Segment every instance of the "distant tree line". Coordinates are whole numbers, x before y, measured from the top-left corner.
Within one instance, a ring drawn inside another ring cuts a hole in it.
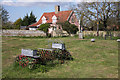
[[[24,15],[23,19],[20,18],[18,19],[14,22],[9,21],[9,15],[7,10],[5,10],[1,5],[0,8],[0,13],[1,11],[0,15],[2,19],[2,29],[20,29],[20,26],[27,26],[36,22],[36,18],[31,10],[30,16],[29,17],[27,13],[25,17]]]
[[[20,18],[15,21],[13,25],[14,25],[16,29],[20,29],[20,26],[27,26],[32,24],[36,22],[36,18],[33,13],[32,10],[29,17],[27,13],[26,17],[25,15],[23,19]]]

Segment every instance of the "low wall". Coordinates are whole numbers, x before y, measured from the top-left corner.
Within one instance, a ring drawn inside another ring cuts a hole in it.
[[[59,36],[68,36],[69,35],[66,31],[60,30],[54,30],[56,31],[52,31],[51,35],[54,37]]]
[[[83,31],[84,36],[89,36],[90,35],[97,36],[97,31]],[[120,36],[120,31],[112,31],[112,35],[115,37]],[[105,37],[106,33],[106,31],[99,31],[99,36]]]
[[[42,32],[44,31],[36,30],[2,30],[2,36],[46,36],[46,33]]]
[[[44,31],[36,30],[2,30],[2,36],[27,36],[25,37],[30,36],[46,36],[46,33],[42,32]],[[85,36],[94,35],[92,36],[97,36],[97,31],[83,31],[83,35]],[[112,35],[115,37],[120,36],[120,31],[112,31]],[[105,37],[106,33],[105,31],[99,31],[99,35],[103,37]],[[57,34],[56,36],[58,36]],[[1,32],[1,31],[0,30],[0,32]]]

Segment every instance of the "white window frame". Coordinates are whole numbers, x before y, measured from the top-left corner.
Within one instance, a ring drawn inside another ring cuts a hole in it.
[[[57,17],[54,15],[52,18],[52,23],[56,23],[57,21]]]
[[[43,16],[42,19],[42,24],[46,23],[47,22],[45,16]]]

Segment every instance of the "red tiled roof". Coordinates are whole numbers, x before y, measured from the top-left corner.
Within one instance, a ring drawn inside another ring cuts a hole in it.
[[[43,13],[43,14],[37,23],[35,23],[31,25],[29,25],[29,27],[32,26],[36,26],[42,23],[42,17],[45,16],[47,22],[45,23],[52,23],[52,17],[55,15],[56,16],[58,21],[57,22],[59,23],[67,21],[72,11],[70,10],[68,11],[60,11],[56,14],[55,12]]]

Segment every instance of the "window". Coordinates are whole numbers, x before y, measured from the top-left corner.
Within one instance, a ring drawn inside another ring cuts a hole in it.
[[[74,23],[74,19],[73,16],[71,21],[73,22],[71,23]]]
[[[54,30],[56,30],[56,27],[54,27]]]
[[[42,17],[42,22],[43,24],[47,22],[45,16]]]
[[[56,19],[53,19],[52,23],[56,23]]]
[[[60,27],[59,25],[59,29],[62,29]]]
[[[52,18],[52,23],[56,23],[57,21],[57,17],[54,15]]]
[[[42,20],[42,22],[43,24],[47,22],[46,20]]]

